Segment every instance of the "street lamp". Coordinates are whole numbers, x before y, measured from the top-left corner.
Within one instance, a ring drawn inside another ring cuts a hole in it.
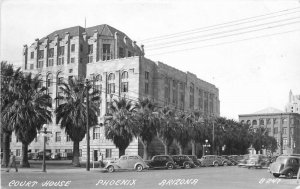
[[[206,138],[205,143],[203,146],[203,157],[205,154],[205,148],[212,146],[209,144],[207,139]]]
[[[46,156],[45,158],[46,154],[46,148],[47,134],[52,134],[52,132],[51,131],[47,131],[47,124],[43,124],[43,127],[41,131],[38,132],[43,134],[41,135],[44,137],[43,150],[43,161],[42,168],[42,172],[46,172]]]

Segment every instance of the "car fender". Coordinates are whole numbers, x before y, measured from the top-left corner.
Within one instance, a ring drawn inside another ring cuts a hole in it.
[[[136,169],[137,165],[140,165],[144,168],[143,169],[145,168],[143,164],[139,162],[137,162],[136,164],[135,162],[134,169]]]
[[[115,164],[111,163],[109,163],[104,167],[107,168],[110,166],[113,166],[115,170],[116,169],[118,168]]]
[[[174,165],[175,167],[176,164],[172,162],[168,161],[170,162],[167,162],[165,166],[168,167],[166,166],[170,163]]]

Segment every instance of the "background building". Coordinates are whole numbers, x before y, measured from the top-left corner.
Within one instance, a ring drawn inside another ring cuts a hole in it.
[[[285,112],[298,113],[300,114],[300,95],[293,95],[292,91],[290,89],[289,96],[289,100],[287,104],[285,110],[287,111]]]
[[[272,108],[269,108],[250,114],[239,115],[239,122],[250,124],[254,128],[263,127],[267,128],[269,135],[274,137],[277,141],[278,146],[277,153],[280,154],[281,146],[283,154],[300,154],[300,114],[294,113],[286,113],[282,111]]]
[[[74,76],[92,79],[94,87],[101,91],[101,98],[102,102],[99,107],[99,123],[103,123],[103,116],[107,110],[107,104],[114,98],[125,97],[130,99],[134,102],[141,98],[147,97],[154,100],[160,106],[168,105],[172,108],[184,111],[198,109],[206,116],[212,115],[219,116],[220,112],[219,91],[215,86],[198,78],[193,74],[189,72],[183,72],[160,62],[154,62],[144,57],[144,49],[137,46],[135,41],[133,41],[122,32],[108,25],[101,25],[84,29],[79,26],[64,29],[56,31],[41,39],[36,39],[34,43],[29,46],[24,45],[23,58],[23,71],[40,75],[41,85],[46,86],[50,95],[55,99],[59,95],[60,91],[57,84],[63,80]],[[105,138],[103,127],[96,126],[90,130],[91,159],[97,160],[100,154],[104,155],[104,159],[109,158],[118,157],[119,153],[113,143]],[[73,144],[69,138],[56,122],[54,112],[53,119],[48,128],[52,131],[52,136],[48,137],[47,148],[56,153],[72,152]],[[42,136],[38,137],[30,144],[29,149],[33,152],[37,152],[42,150]],[[126,154],[137,154],[141,149],[137,139],[135,139],[126,150]],[[18,157],[21,153],[22,146],[13,133],[12,138],[11,149],[16,152]],[[80,141],[80,153],[84,161],[86,157],[86,140]],[[57,100],[53,100],[52,107],[56,108],[61,102]]]

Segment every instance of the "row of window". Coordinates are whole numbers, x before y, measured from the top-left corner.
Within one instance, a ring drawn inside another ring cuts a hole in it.
[[[259,119],[259,122],[256,120],[252,120],[252,125],[257,125],[259,123],[259,125],[270,125],[272,120],[272,119],[268,118],[270,119],[266,119],[266,121],[263,119]],[[274,124],[278,124],[280,119],[278,118],[273,118],[273,125]],[[287,119],[285,118],[283,119],[281,119],[281,124],[287,124]],[[300,121],[292,119],[291,120],[291,124],[296,124]],[[245,123],[245,120],[242,120],[241,123],[251,124],[251,121],[249,120],[248,119]]]
[[[57,153],[73,153],[73,150],[71,149],[64,149],[66,150],[59,149],[55,149],[54,152]],[[105,149],[105,158],[112,158],[112,149]],[[19,157],[21,156],[21,149],[16,149],[16,156]],[[27,151],[37,153],[41,151],[43,150],[38,149],[34,149],[34,151],[30,149]],[[82,157],[82,149],[79,149],[79,157]],[[96,152],[98,152],[97,150]],[[96,155],[98,155],[97,153]]]

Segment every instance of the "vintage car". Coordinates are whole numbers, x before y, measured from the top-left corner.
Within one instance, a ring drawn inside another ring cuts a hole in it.
[[[245,167],[247,163],[247,162],[249,159],[249,154],[246,154],[242,156],[242,159],[238,160],[238,165],[237,163],[238,167]]]
[[[104,163],[104,168],[109,172],[113,172],[116,170],[130,170],[143,171],[141,170],[150,168],[148,166],[140,156],[136,155],[123,155],[117,160],[116,161],[112,160],[108,162]]]
[[[222,156],[222,157],[227,159],[231,162],[231,166],[232,164],[233,166],[238,164],[238,160],[231,156],[223,155]]]
[[[250,156],[249,154],[249,159],[248,159],[246,164],[244,165],[250,169],[251,168],[259,168],[268,167],[270,163],[270,159],[266,156],[259,154],[251,154]]]
[[[232,164],[232,162],[228,159],[223,156],[218,156],[218,157],[220,160],[222,165],[225,166],[231,166]]]
[[[194,168],[195,166],[195,165],[191,159],[186,155],[172,155],[172,157],[175,163],[175,167],[176,166],[180,168]]]
[[[284,175],[288,178],[290,179],[297,175],[300,165],[300,156],[279,156],[276,160],[276,161],[270,164],[269,168],[269,172],[275,177],[279,177],[280,175]]]
[[[175,163],[172,157],[168,155],[156,155],[155,157],[154,155],[150,161],[146,161],[146,162],[150,169],[151,168],[161,168],[174,169],[175,167]]]
[[[201,165],[200,161],[196,158],[198,157],[194,155],[188,155],[188,157],[192,160],[195,165],[195,166],[200,167]]]
[[[206,166],[204,167],[211,166],[217,166],[222,165],[222,162],[220,158],[217,157],[219,156],[213,155],[204,155],[206,156],[202,156],[200,160],[201,166]]]

